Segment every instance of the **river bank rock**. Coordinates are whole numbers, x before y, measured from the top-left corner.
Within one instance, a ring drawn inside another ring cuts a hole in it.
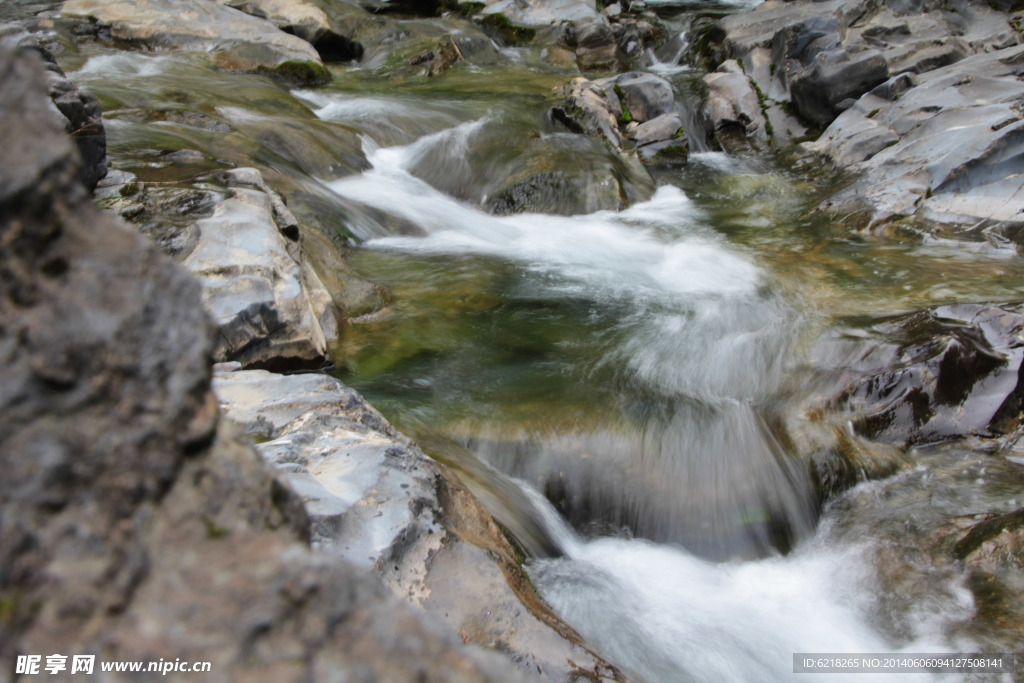
[[[1012,46],[1022,42],[1008,15],[980,3],[960,2],[955,8],[926,3],[902,5],[878,5],[858,0],[827,0],[823,2],[767,2],[748,12],[729,15],[707,31],[698,41],[698,49],[713,67],[729,58],[736,59],[767,97],[770,105],[789,103],[799,115],[814,126],[825,127],[856,99],[889,77],[905,73],[920,73],[951,64],[968,55]],[[785,112],[776,106],[772,116],[783,120]]]
[[[317,52],[307,41],[284,32],[269,22],[209,0],[65,0],[62,11],[63,17],[97,23],[101,26],[100,35],[122,44],[145,49],[160,50],[170,49],[208,52],[217,65],[231,70],[264,71],[303,85],[319,84],[331,79]]]
[[[519,679],[501,659],[465,646],[457,637],[429,625],[393,597],[374,578],[336,557],[312,553],[306,544],[309,523],[298,497],[269,471],[252,448],[218,420],[216,400],[209,387],[213,329],[201,307],[199,284],[150,243],[98,210],[76,178],[78,166],[72,144],[47,110],[44,72],[36,57],[0,46],[0,112],[5,163],[0,166],[0,306],[0,467],[0,671],[13,672],[18,654],[94,654],[100,663],[114,660],[211,662],[210,680],[293,681],[318,679],[467,681]],[[138,678],[109,673],[112,682]]]
[[[825,133],[805,147],[858,174],[858,179],[822,204],[821,209],[850,219],[856,225],[880,226],[907,217],[957,224],[974,224],[980,221],[1021,223],[1024,205],[1018,196],[1023,183],[1011,167],[1016,156],[1016,108],[1020,108],[1020,17],[976,2],[880,5],[857,0],[827,0],[823,2],[766,2],[750,12],[731,15],[705,31],[697,42],[698,50],[712,67],[732,57],[758,93],[771,141],[788,144]],[[721,121],[745,109],[750,95],[743,89],[715,88],[706,108]]]
[[[870,227],[910,216],[969,226],[980,222],[1024,224],[1024,177],[1019,173],[1024,152],[1024,85],[1019,77],[1024,73],[1024,45],[967,57],[953,65],[918,75],[902,74],[860,98],[829,127],[818,141],[805,147],[860,175],[850,186],[826,200],[820,209],[843,216],[863,211]]]
[[[267,367],[318,366],[326,360],[327,344],[337,338],[337,323],[332,299],[311,267],[303,262],[300,251],[298,223],[279,197],[269,189],[256,169],[234,169],[222,175],[232,195],[215,205],[210,216],[195,222],[197,236],[194,248],[182,261],[183,265],[199,278],[203,286],[203,304],[217,322],[219,333],[214,356],[217,361],[238,361],[248,367]]]
[[[257,448],[265,459],[287,475],[290,483],[303,499],[312,522],[312,540],[317,547],[375,572],[399,596],[415,604],[467,640],[504,653],[534,679],[558,682],[586,672],[588,680],[616,680],[617,672],[579,644],[581,640],[540,602],[515,559],[516,552],[485,510],[445,469],[399,433],[355,392],[333,378],[312,374],[285,376],[261,371],[218,372],[213,383],[223,413],[261,441]]]
[[[351,41],[333,26],[326,13],[319,7],[303,0],[217,0],[218,2],[256,17],[268,20],[286,33],[297,36],[312,45],[324,62],[342,62],[360,59],[363,53],[363,47],[357,42]]]
[[[42,45],[36,36],[29,33],[17,24],[0,24],[0,42],[12,49],[35,52],[40,55],[46,68],[49,95],[61,118],[65,131],[72,137],[81,159],[78,177],[87,189],[92,190],[107,173],[108,163],[106,152],[106,135],[99,103],[95,96],[69,79],[58,65],[52,53]]]
[[[902,446],[951,440],[973,436],[988,438],[1012,435],[1020,431],[1024,398],[1022,371],[1024,355],[1024,308],[1019,305],[949,305],[882,319],[865,326],[838,331],[822,342],[818,353],[821,366],[837,373],[837,385],[843,387],[827,404],[847,415],[858,435]]]
[[[582,77],[574,79],[562,91],[568,104],[551,109],[552,117],[574,132],[585,132],[605,139],[616,149],[622,152],[636,150],[637,156],[646,161],[657,161],[666,159],[685,160],[688,153],[688,140],[682,123],[683,113],[681,105],[677,104],[671,85],[664,79],[654,74],[642,72],[631,72],[592,81]]]

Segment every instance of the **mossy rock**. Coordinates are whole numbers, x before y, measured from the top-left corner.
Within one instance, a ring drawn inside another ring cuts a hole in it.
[[[297,61],[293,60],[284,62],[272,68],[268,67],[260,67],[259,72],[269,75],[286,83],[302,86],[317,86],[327,84],[331,79],[330,71],[323,65],[315,61]]]
[[[483,10],[486,5],[482,2],[456,2],[453,0],[443,0],[441,4],[441,10],[451,12],[462,18],[469,18],[478,14]]]
[[[523,45],[532,41],[536,36],[536,29],[515,25],[503,14],[498,13],[484,15],[478,20],[482,27],[506,45]]]

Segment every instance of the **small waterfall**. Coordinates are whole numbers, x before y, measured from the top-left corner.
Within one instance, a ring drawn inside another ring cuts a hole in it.
[[[606,331],[593,358],[565,369],[565,381],[586,385],[596,380],[609,391],[603,404],[606,424],[507,432],[467,416],[460,428],[462,444],[499,470],[522,479],[546,493],[573,524],[602,531],[624,530],[654,540],[678,543],[710,557],[757,556],[776,548],[786,550],[813,529],[814,509],[805,467],[791,460],[767,428],[772,397],[780,388],[789,348],[799,327],[797,312],[764,281],[764,274],[747,254],[727,246],[705,223],[684,193],[670,186],[660,188],[651,200],[622,211],[568,217],[540,214],[493,216],[439,191],[410,172],[444,148],[454,175],[460,174],[459,159],[484,123],[477,120],[427,136],[403,147],[367,148],[373,169],[361,175],[329,184],[338,195],[417,228],[422,234],[380,236],[380,226],[365,228],[369,248],[421,254],[479,254],[511,261],[524,278],[511,299],[560,301],[589,306]]]

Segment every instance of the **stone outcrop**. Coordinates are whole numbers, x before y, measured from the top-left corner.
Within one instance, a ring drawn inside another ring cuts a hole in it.
[[[312,553],[305,544],[308,520],[298,497],[267,470],[256,453],[218,422],[217,404],[209,385],[213,330],[199,303],[199,284],[153,245],[98,211],[76,179],[78,165],[73,145],[47,110],[43,71],[36,58],[0,47],[0,108],[5,162],[0,168],[0,359],[4,379],[0,393],[0,526],[0,671],[13,672],[15,654],[86,653],[108,660],[211,661],[210,680],[515,680],[500,659],[464,646],[457,636],[431,627],[366,574],[336,557]]]
[[[869,223],[877,224],[910,215],[946,222],[972,225],[983,221],[1024,223],[1024,180],[1019,173],[1024,155],[1024,82],[1024,45],[965,58],[956,64],[918,75],[904,73],[866,94],[838,118],[809,149],[860,175],[849,187],[826,200],[821,208],[840,215],[864,212]]]
[[[289,80],[305,84],[323,83],[330,77],[314,47],[301,38],[284,32],[268,21],[244,13],[210,0],[65,0],[62,13],[65,17],[97,22],[104,28],[101,34],[119,43],[147,49],[175,49],[208,52],[217,65],[229,69],[253,71],[262,69]]]
[[[843,388],[828,403],[852,421],[855,431],[864,436],[901,446],[942,441],[971,436],[996,437],[1019,431],[1024,403],[1024,383],[1021,378],[1024,351],[1024,307],[966,304],[945,306],[881,320],[862,331],[835,333],[818,347],[823,367],[837,374],[836,383]]]
[[[726,17],[697,40],[700,52],[713,65],[733,57],[759,94],[771,138],[779,143],[800,140],[816,129],[827,129],[809,149],[858,174],[858,180],[823,204],[821,209],[852,218],[857,225],[879,225],[910,216],[949,223],[1020,222],[1024,203],[1020,198],[1022,182],[1012,168],[1017,155],[1016,112],[1022,105],[1019,82],[1021,38],[1007,13],[980,3],[961,2],[948,5],[925,2],[879,5],[857,0],[827,0],[823,2],[768,2],[751,11]],[[713,88],[706,109],[718,122],[729,123],[729,113],[749,108],[749,94],[742,88]],[[758,136],[756,125],[747,133]]]
[[[42,46],[37,38],[16,24],[0,25],[0,42],[11,49],[36,52],[41,56],[46,69],[49,94],[61,118],[65,131],[73,138],[81,160],[78,177],[87,189],[93,189],[107,173],[106,138],[99,102],[94,95],[67,78],[48,49]]]
[[[216,204],[211,215],[194,223],[197,234],[194,248],[182,260],[183,265],[198,277],[203,286],[203,303],[218,325],[218,342],[213,356],[219,361],[238,361],[247,366],[273,367],[318,366],[325,361],[328,343],[337,337],[337,321],[331,297],[314,271],[301,258],[298,222],[276,194],[268,188],[257,169],[235,169],[222,174],[232,196]]]
[[[617,672],[579,644],[581,640],[540,602],[516,562],[514,549],[478,502],[439,465],[398,432],[357,394],[333,378],[311,374],[286,376],[260,371],[219,372],[213,383],[224,414],[261,442],[257,448],[266,460],[285,474],[304,501],[312,522],[312,540],[318,548],[376,572],[397,596],[407,599],[469,641],[503,652],[536,680],[563,681],[587,671],[588,680],[615,680]]]
[[[682,110],[669,83],[658,75],[642,72],[631,72],[592,81],[582,77],[574,79],[563,91],[568,106],[553,108],[552,116],[572,130],[602,137],[616,149],[622,151],[635,149],[640,158],[646,160],[676,159],[685,160],[688,152],[688,141],[682,123]]]

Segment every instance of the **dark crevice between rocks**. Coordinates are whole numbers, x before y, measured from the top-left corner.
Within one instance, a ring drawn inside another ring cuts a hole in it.
[[[364,53],[363,45],[333,31],[322,31],[314,40],[309,41],[325,63],[331,63],[357,61],[361,59]],[[280,29],[285,32],[305,39],[298,28],[293,26],[284,26]]]

